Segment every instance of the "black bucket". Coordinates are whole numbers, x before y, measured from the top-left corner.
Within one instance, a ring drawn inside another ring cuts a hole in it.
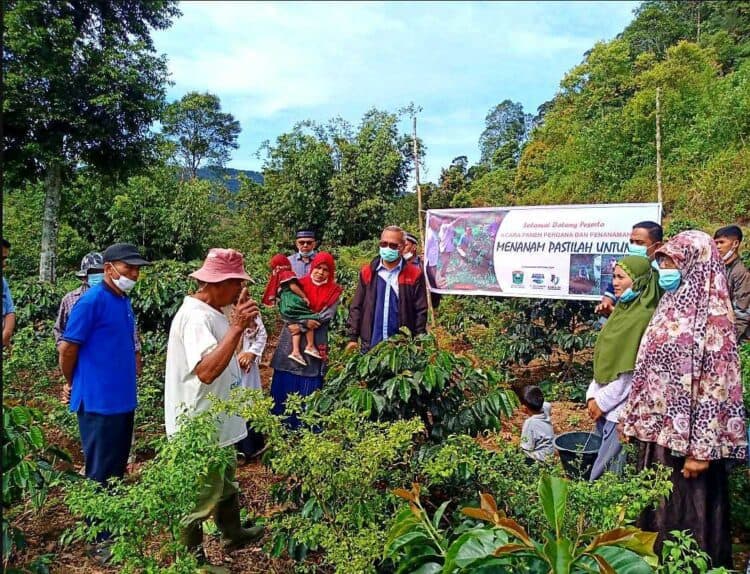
[[[594,463],[601,445],[601,437],[597,434],[586,432],[566,432],[554,438],[554,445],[558,452],[565,472],[569,478],[588,480]]]

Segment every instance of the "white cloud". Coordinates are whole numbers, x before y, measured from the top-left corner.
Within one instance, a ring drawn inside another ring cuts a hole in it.
[[[426,143],[436,152],[434,159],[474,154],[487,109],[507,97],[533,108],[552,96],[561,77],[597,41],[620,32],[634,3],[543,3],[509,2],[487,3],[441,2],[437,3],[365,2],[185,2],[180,5],[183,14],[169,30],[154,33],[157,49],[167,53],[174,86],[169,93],[174,99],[191,90],[208,91],[220,95],[224,108],[240,120],[244,128],[236,163],[247,161],[261,139],[271,139],[290,128],[295,122],[309,118],[323,121],[338,114],[355,123],[372,106],[393,110],[412,101],[425,107],[420,119]],[[439,175],[439,166],[430,170]]]

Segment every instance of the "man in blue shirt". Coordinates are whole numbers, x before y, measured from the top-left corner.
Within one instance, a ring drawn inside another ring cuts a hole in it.
[[[135,321],[128,294],[137,281],[141,267],[149,264],[133,245],[121,243],[110,246],[103,254],[105,276],[103,282],[88,289],[72,309],[58,349],[60,367],[66,380],[64,396],[70,399],[70,410],[77,414],[84,456],[86,477],[105,485],[110,478],[124,476],[130,449],[136,403],[136,354],[133,334]]]
[[[4,276],[2,277],[3,299],[2,303],[3,309],[2,334],[2,347],[9,346],[16,324],[14,304],[8,284]],[[4,271],[7,258],[9,257],[10,243],[7,239],[2,238],[2,269]]]

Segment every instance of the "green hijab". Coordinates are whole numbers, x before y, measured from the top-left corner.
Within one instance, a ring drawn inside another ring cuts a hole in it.
[[[632,290],[638,293],[637,299],[627,302],[619,301],[598,336],[594,352],[594,380],[599,384],[604,385],[617,379],[621,373],[633,371],[641,339],[660,300],[662,291],[658,284],[658,273],[652,269],[649,258],[629,255],[622,258],[617,264],[633,281]]]

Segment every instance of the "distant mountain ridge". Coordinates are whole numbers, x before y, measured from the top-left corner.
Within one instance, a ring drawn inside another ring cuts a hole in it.
[[[259,172],[251,170],[243,170],[231,168],[221,168],[206,167],[198,169],[197,178],[213,181],[222,181],[230,192],[235,193],[239,190],[240,183],[239,180],[240,176],[243,175],[261,186],[264,182],[263,175]]]

